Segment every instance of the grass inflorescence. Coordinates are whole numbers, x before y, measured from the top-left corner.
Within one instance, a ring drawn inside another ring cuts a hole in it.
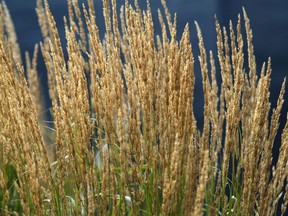
[[[222,28],[215,16],[217,53],[207,53],[199,24],[194,23],[198,34],[200,53],[198,57],[201,72],[204,97],[203,130],[198,128],[193,108],[195,79],[194,60],[188,24],[184,29],[181,39],[177,40],[177,29],[176,18],[172,18],[164,0],[162,2],[164,13],[159,10],[158,15],[162,35],[155,35],[151,9],[148,0],[146,10],[142,11],[136,0],[133,7],[127,0],[119,13],[116,9],[116,0],[103,0],[103,6],[106,31],[103,41],[100,37],[92,0],[88,0],[88,6],[80,7],[78,0],[67,0],[69,16],[64,18],[66,42],[61,41],[47,0],[37,0],[36,10],[44,40],[36,45],[32,59],[26,54],[26,68],[22,66],[20,51],[9,12],[3,1],[0,8],[0,163],[0,215],[225,215],[265,215],[286,214],[288,199],[287,177],[288,171],[288,124],[279,132],[279,119],[284,100],[285,84],[284,80],[276,107],[272,111],[269,103],[270,91],[271,59],[262,65],[261,74],[257,73],[250,22],[244,9],[236,25],[231,22],[228,28]],[[37,69],[38,49],[44,58],[47,72],[53,124],[45,125],[39,79]],[[275,167],[272,163],[272,150],[277,132],[282,134],[278,160]],[[242,36],[244,28],[246,36]],[[66,51],[62,50],[65,43]]]

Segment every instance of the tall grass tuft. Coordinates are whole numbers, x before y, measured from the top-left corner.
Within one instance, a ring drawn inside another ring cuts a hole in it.
[[[271,58],[264,64],[258,77],[252,41],[252,33],[249,20],[244,9],[236,25],[231,22],[228,28],[222,28],[215,17],[217,37],[217,61],[212,51],[207,54],[199,25],[195,21],[199,42],[199,57],[204,97],[204,110],[203,129],[198,129],[193,107],[195,78],[194,61],[188,23],[184,30],[181,39],[177,40],[177,22],[171,16],[164,0],[162,2],[164,13],[159,10],[158,16],[162,31],[161,35],[155,35],[150,4],[147,0],[147,10],[142,11],[136,0],[133,6],[126,1],[119,13],[116,9],[116,0],[103,0],[103,11],[106,29],[104,40],[100,38],[92,0],[88,0],[88,8],[75,0],[67,0],[69,16],[64,18],[66,37],[66,42],[61,42],[56,25],[47,0],[37,0],[36,10],[44,40],[36,46],[32,60],[26,54],[26,70],[22,65],[19,46],[9,12],[3,1],[0,8],[0,105],[0,215],[7,215],[273,215],[287,212],[288,196],[287,180],[288,170],[288,122],[281,133],[279,129],[280,112],[284,101],[285,79],[280,92],[277,106],[272,110],[269,102],[270,92]],[[43,119],[39,117],[43,110],[37,67],[38,46],[45,61],[48,76],[49,94],[52,104],[53,125],[48,131],[43,128]],[[278,162],[272,167],[272,150],[277,132],[282,134]],[[246,29],[246,36],[242,35],[242,28]],[[221,82],[217,81],[216,76],[221,76]],[[51,142],[43,138],[49,135]],[[218,68],[215,61],[219,62]]]

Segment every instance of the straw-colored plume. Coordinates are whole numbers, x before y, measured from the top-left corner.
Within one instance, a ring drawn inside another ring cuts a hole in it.
[[[284,216],[287,209],[287,197],[288,153],[288,129],[287,122],[282,133],[278,161],[272,164],[272,151],[279,128],[280,113],[284,102],[285,80],[281,88],[277,104],[270,114],[270,93],[271,59],[264,63],[260,75],[256,66],[249,20],[243,8],[244,26],[242,27],[243,18],[239,15],[236,27],[231,21],[228,28],[222,28],[215,16],[217,53],[206,52],[204,38],[197,22],[192,27],[187,24],[178,42],[177,15],[171,16],[166,3],[162,0],[164,12],[157,11],[162,35],[155,35],[151,6],[147,0],[147,9],[143,11],[136,0],[133,6],[126,1],[118,14],[116,0],[103,0],[103,12],[106,30],[104,37],[100,37],[93,1],[88,0],[88,8],[76,0],[67,0],[68,16],[64,20],[66,42],[61,41],[56,24],[47,0],[37,0],[36,10],[43,38],[39,46],[46,65],[50,98],[52,102],[52,135],[53,156],[46,145],[40,127],[43,122],[39,116],[42,110],[39,78],[37,71],[37,59],[38,45],[36,45],[32,60],[26,54],[27,80],[25,76],[14,28],[5,3],[0,4],[0,163],[0,190],[1,214],[7,215],[14,211],[21,215],[212,215],[274,215],[280,210]],[[193,105],[198,102],[194,98],[195,77],[198,73],[202,78],[204,104],[203,119],[197,119],[198,114],[194,113]],[[190,39],[190,28],[196,28],[198,37],[200,72],[194,69],[195,60]],[[199,129],[196,119],[204,125]],[[48,156],[55,160],[49,163]],[[244,29],[247,40],[243,39]]]

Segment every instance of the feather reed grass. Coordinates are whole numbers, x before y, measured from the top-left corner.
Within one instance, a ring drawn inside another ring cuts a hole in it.
[[[279,121],[281,109],[284,102],[285,79],[280,92],[277,105],[269,116],[271,109],[269,100],[270,92],[271,58],[263,66],[258,78],[252,40],[253,34],[244,8],[236,26],[230,22],[229,28],[222,28],[215,17],[217,37],[217,53],[219,68],[215,66],[215,58],[212,50],[207,54],[199,25],[195,21],[199,42],[199,57],[204,97],[204,109],[203,130],[199,130],[193,109],[195,80],[194,57],[190,40],[189,25],[185,27],[180,42],[176,38],[177,31],[176,16],[172,19],[164,0],[162,0],[164,15],[159,9],[158,16],[162,32],[160,36],[155,35],[150,4],[147,0],[147,10],[141,11],[137,0],[132,7],[127,0],[118,14],[115,0],[103,0],[103,11],[106,29],[104,40],[100,39],[92,0],[88,0],[88,8],[79,6],[79,1],[68,0],[69,17],[64,18],[66,37],[66,51],[62,47],[55,21],[47,1],[37,0],[36,10],[44,40],[36,46],[32,61],[26,54],[26,71],[22,66],[20,51],[9,12],[4,2],[0,6],[0,155],[0,193],[1,215],[215,215],[274,215],[278,213],[284,215],[287,209],[288,139],[288,122],[282,131],[279,157],[276,166],[272,166],[272,150],[276,134],[279,133]],[[47,68],[50,98],[52,102],[53,126],[51,133],[55,154],[50,158],[40,121],[38,117],[42,110],[39,78],[37,74],[37,56],[39,46]],[[247,40],[241,35],[243,19]],[[221,76],[221,83],[217,82],[216,76]],[[63,57],[67,51],[68,58]]]

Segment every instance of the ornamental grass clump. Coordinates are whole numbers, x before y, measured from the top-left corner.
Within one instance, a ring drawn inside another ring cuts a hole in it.
[[[285,80],[280,91],[277,106],[271,111],[269,99],[270,91],[271,59],[263,64],[260,76],[258,77],[252,41],[252,33],[249,20],[244,9],[236,25],[230,22],[229,28],[222,28],[215,17],[217,37],[217,56],[211,51],[207,54],[199,25],[195,21],[199,42],[199,58],[204,96],[204,109],[203,130],[198,128],[193,108],[195,79],[194,58],[190,41],[189,25],[185,27],[180,41],[176,40],[177,29],[176,18],[172,19],[164,0],[162,0],[164,15],[159,9],[158,16],[163,34],[155,36],[150,4],[147,0],[147,10],[142,11],[136,0],[133,7],[126,1],[119,14],[116,8],[116,0],[103,0],[103,11],[106,29],[104,40],[100,39],[93,2],[88,0],[88,8],[79,6],[79,1],[67,0],[69,17],[64,18],[66,42],[61,42],[56,25],[47,0],[37,0],[36,10],[44,40],[35,49],[32,59],[26,53],[26,70],[22,65],[17,39],[6,4],[2,1],[0,9],[0,146],[0,193],[1,215],[216,215],[266,215],[285,214],[288,202],[287,176],[288,172],[288,122],[281,133],[281,141],[278,160],[274,167],[272,163],[272,150],[279,125],[280,112],[284,102]],[[46,64],[53,123],[47,128],[40,114],[43,110],[37,67],[37,56],[39,48]],[[247,40],[243,38],[241,29],[245,29]],[[221,76],[221,82],[217,81],[216,76]],[[45,136],[51,137],[49,143]],[[214,65],[219,61],[219,68]]]

